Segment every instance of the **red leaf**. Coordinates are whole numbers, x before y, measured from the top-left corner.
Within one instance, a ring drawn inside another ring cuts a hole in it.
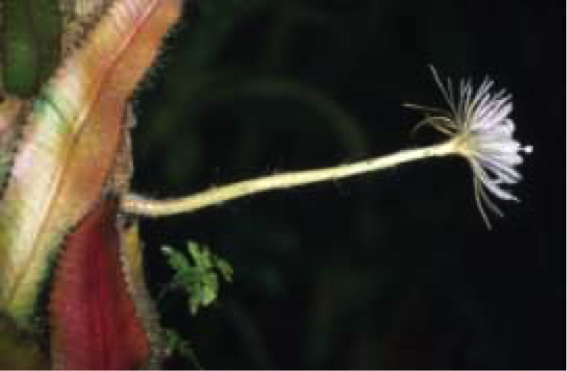
[[[129,294],[120,259],[120,232],[117,227],[117,202],[113,200],[105,200],[89,213],[76,230],[67,239],[56,268],[49,305],[53,367],[65,369],[130,369],[143,367],[147,364],[150,353],[150,344],[142,323],[136,313],[133,301]]]

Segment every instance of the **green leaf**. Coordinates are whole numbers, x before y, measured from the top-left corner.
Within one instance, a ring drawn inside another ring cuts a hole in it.
[[[207,247],[203,247],[189,241],[187,248],[187,254],[175,250],[170,247],[164,246],[162,250],[166,256],[168,264],[175,272],[173,279],[167,288],[174,289],[180,289],[184,291],[188,298],[188,304],[191,314],[196,315],[200,307],[205,307],[211,305],[217,298],[221,279],[231,283],[233,271],[230,264],[210,251]],[[191,257],[191,261],[187,258]]]
[[[163,331],[166,353],[169,356],[173,354],[177,354],[181,356],[190,360],[198,370],[202,368],[189,342],[182,337],[179,333],[172,329],[164,329]]]
[[[0,39],[2,62],[2,78],[5,90],[22,98],[32,96],[48,78],[59,63],[60,51],[60,40],[62,32],[62,20],[57,1],[49,0],[4,0],[2,18],[0,22],[1,28]]]

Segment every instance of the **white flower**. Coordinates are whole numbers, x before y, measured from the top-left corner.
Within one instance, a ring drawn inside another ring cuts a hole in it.
[[[440,131],[452,137],[456,153],[466,157],[474,173],[473,181],[474,185],[476,202],[483,218],[490,229],[490,224],[486,213],[482,204],[501,217],[502,213],[490,198],[487,191],[495,197],[504,200],[519,200],[503,187],[514,184],[521,180],[521,176],[515,168],[522,163],[521,153],[530,153],[534,150],[532,146],[522,146],[513,136],[515,125],[509,116],[512,111],[511,95],[502,89],[494,93],[490,91],[493,86],[493,81],[486,77],[475,93],[471,81],[461,80],[456,94],[451,81],[448,77],[446,84],[442,82],[435,69],[431,67],[435,79],[449,107],[449,111],[424,108],[428,111],[440,113],[426,118],[423,122],[433,126]]]

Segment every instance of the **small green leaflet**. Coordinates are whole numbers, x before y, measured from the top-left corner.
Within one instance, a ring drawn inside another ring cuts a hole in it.
[[[163,331],[163,336],[165,343],[166,354],[170,356],[175,353],[176,353],[180,356],[189,360],[192,362],[196,369],[201,370],[203,369],[200,364],[196,356],[194,351],[188,341],[183,338],[179,333],[172,329],[165,328]]]
[[[233,271],[230,264],[210,251],[207,247],[202,247],[193,242],[189,242],[187,246],[187,254],[177,251],[170,247],[165,246],[161,249],[166,256],[168,264],[175,272],[172,282],[169,285],[168,289],[180,289],[184,290],[188,297],[188,305],[192,315],[196,315],[200,307],[206,307],[215,301],[218,293],[220,280],[231,282]],[[192,262],[188,259],[187,255],[191,257]]]

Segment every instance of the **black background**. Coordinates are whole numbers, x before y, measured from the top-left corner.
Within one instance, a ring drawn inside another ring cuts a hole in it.
[[[453,79],[470,77],[479,82],[486,74],[513,94],[518,139],[536,148],[520,169],[525,178],[514,190],[522,203],[500,203],[507,217],[493,217],[494,230],[488,232],[474,203],[470,170],[462,159],[429,160],[350,180],[257,196],[195,213],[156,221],[142,220],[142,233],[146,243],[150,290],[157,294],[172,277],[159,248],[162,244],[182,248],[189,239],[206,245],[231,262],[235,271],[233,284],[222,286],[218,304],[191,317],[182,293],[173,293],[158,302],[163,324],[181,333],[190,343],[204,368],[565,368],[565,241],[564,216],[565,164],[564,48],[565,3],[548,1],[292,0],[204,0],[188,3],[184,20],[173,33],[157,66],[136,97],[137,126],[133,131],[136,168],[133,189],[159,198],[180,195],[238,180],[289,170],[328,166],[438,141],[440,137],[425,130],[413,137],[409,133],[421,116],[402,107],[402,102],[443,105],[428,68],[429,63]],[[175,355],[165,365],[171,368],[195,368],[191,361]]]

